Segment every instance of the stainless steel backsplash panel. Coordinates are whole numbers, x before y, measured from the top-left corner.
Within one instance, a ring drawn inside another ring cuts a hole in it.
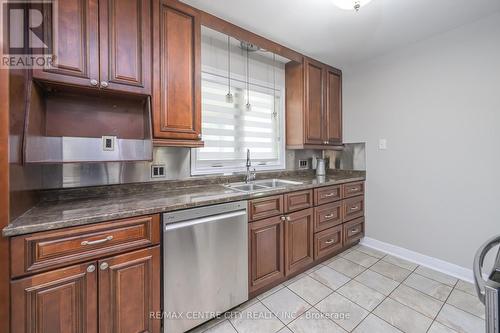
[[[362,143],[348,143],[344,144],[344,149],[340,151],[331,151],[329,150],[325,151],[325,157],[329,158],[330,163],[329,164],[330,169],[347,170],[351,170],[366,171],[366,155],[365,142]]]
[[[190,150],[185,148],[177,148],[164,147],[153,149],[153,161],[129,162],[84,163],[52,164],[43,166],[43,189],[62,188],[117,184],[184,179],[190,177]],[[151,165],[165,164],[165,177],[157,178],[151,178]]]
[[[162,147],[155,147],[153,150],[153,161],[84,163],[46,164],[42,166],[42,185],[40,189],[51,189],[81,187],[105,185],[134,183],[153,182],[169,180],[182,180],[191,178],[190,171],[190,148]],[[297,151],[287,150],[286,155],[286,170],[296,170],[298,165],[298,160],[310,157],[321,155],[321,151],[309,150]],[[165,165],[165,177],[155,178],[151,178],[151,165],[157,165],[160,164]]]

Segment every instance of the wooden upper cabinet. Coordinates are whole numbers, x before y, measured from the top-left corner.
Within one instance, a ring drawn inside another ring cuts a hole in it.
[[[155,11],[154,18],[155,33],[154,38],[154,58],[153,125],[155,145],[166,145],[197,146],[202,145],[201,138],[201,28],[199,14],[196,10],[177,1],[163,0]]]
[[[151,313],[160,311],[160,253],[159,246],[100,260],[98,263],[99,269],[99,333],[159,333],[161,321],[151,317]]]
[[[38,79],[57,82],[74,85],[91,86],[91,80],[97,86],[99,78],[99,53],[98,32],[99,28],[98,21],[98,0],[65,0],[58,2],[57,11],[57,21],[58,29],[57,34],[53,34],[49,41],[49,46],[56,58],[53,66],[41,69],[33,69],[33,77]],[[43,30],[45,35],[49,35],[53,28],[50,20],[44,20]],[[43,14],[50,17],[50,12],[47,12]]]
[[[11,310],[12,333],[97,333],[97,305],[97,271],[96,262],[73,266],[36,275],[11,282]]]
[[[50,41],[51,46],[56,57],[55,66],[50,68],[32,70],[34,78],[58,83],[147,95],[151,93],[151,0],[66,0],[58,2],[57,33],[52,34]],[[44,33],[50,36],[51,26],[51,20],[45,20]]]
[[[342,81],[341,72],[333,68],[327,67],[325,77],[326,82],[325,87],[325,105],[326,121],[324,122],[326,126],[325,130],[325,138],[328,144],[342,144]]]
[[[305,110],[305,144],[324,144],[324,102],[323,98],[324,70],[322,64],[307,58],[304,62],[305,70],[305,91],[306,89],[305,100],[306,107]]]
[[[99,0],[100,40],[100,88],[109,89],[141,94],[151,94],[151,0]]]
[[[316,149],[332,148],[342,144],[342,75],[341,71],[311,59],[305,57],[302,63],[292,61],[286,64],[285,70],[286,90],[286,133],[287,149],[305,149],[309,148]]]

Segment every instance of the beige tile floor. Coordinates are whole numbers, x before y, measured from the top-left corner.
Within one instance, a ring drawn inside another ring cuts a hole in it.
[[[227,313],[225,317],[215,319],[191,331],[190,333],[291,333],[321,333],[325,332],[340,333],[350,332],[359,333],[390,333],[394,332],[417,333],[484,333],[484,307],[479,301],[471,284],[415,264],[364,246],[358,245],[253,299]]]

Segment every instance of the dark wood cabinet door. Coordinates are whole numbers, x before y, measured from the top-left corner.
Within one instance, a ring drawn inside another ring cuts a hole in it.
[[[325,132],[325,139],[328,144],[342,144],[342,80],[340,71],[332,68],[327,67],[325,77],[326,81],[325,88],[325,123],[326,127]]]
[[[29,277],[11,282],[11,310],[12,333],[97,333],[97,274],[96,263],[94,262],[69,267]]]
[[[285,268],[286,276],[304,268],[313,262],[314,255],[313,250],[313,221],[314,219],[313,208],[308,209],[292,213],[286,216],[285,233]]]
[[[249,290],[251,293],[270,285],[284,278],[285,274],[284,263],[284,223],[281,216],[278,216],[255,222],[249,223],[249,245],[250,249],[249,256],[249,273],[250,277],[249,282]]]
[[[57,82],[65,84],[93,87],[97,87],[99,79],[99,69],[98,0],[66,0],[58,2],[57,11],[57,33],[52,32],[54,27],[51,26],[51,19],[45,20],[43,25],[44,35],[49,37],[48,40],[49,47],[56,58],[53,66],[40,69],[33,69],[33,78]],[[50,17],[50,10],[43,14]]]
[[[99,0],[100,48],[100,88],[141,94],[151,94],[151,73],[152,32],[151,23],[151,0]]]
[[[305,59],[305,120],[305,144],[324,144],[324,125],[323,121],[324,109],[323,93],[324,75],[323,65],[320,63],[310,59]]]
[[[150,313],[160,311],[160,248],[154,247],[117,256],[99,261],[99,333],[160,333],[160,320],[151,318]]]
[[[153,97],[154,101],[153,108],[153,127],[155,139],[183,140],[200,140],[201,126],[201,68],[200,64],[201,52],[201,26],[198,12],[176,1],[163,0],[157,9],[155,15],[154,58],[154,86]]]

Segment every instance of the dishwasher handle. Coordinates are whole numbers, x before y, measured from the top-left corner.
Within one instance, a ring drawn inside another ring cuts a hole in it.
[[[481,302],[485,305],[486,290],[485,292],[486,282],[482,276],[482,270],[486,254],[495,246],[500,243],[500,234],[490,239],[481,246],[476,253],[474,260],[473,267],[473,272],[475,284],[476,291]]]
[[[192,219],[180,222],[165,224],[164,232],[166,232],[187,227],[190,227],[198,224],[214,222],[219,222],[231,218],[242,216],[246,216],[247,213],[246,210],[240,210],[236,211],[204,217]]]

